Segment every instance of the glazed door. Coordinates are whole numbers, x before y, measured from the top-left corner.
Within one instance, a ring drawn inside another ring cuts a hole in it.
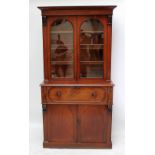
[[[48,20],[47,37],[48,35],[47,48],[48,54],[47,58],[49,63],[48,68],[48,74],[49,80],[56,81],[67,81],[86,80],[106,80],[106,73],[107,55],[107,19],[102,17],[92,16],[79,16],[77,17],[73,16],[67,17],[69,16],[60,17],[52,17]]]
[[[107,109],[105,106],[99,105],[79,105],[78,110],[78,142],[86,143],[90,142],[95,143],[99,142],[97,143],[105,142],[106,140],[107,130],[106,132],[107,122]]]
[[[49,79],[56,80],[74,80],[76,75],[76,65],[75,61],[76,51],[75,44],[76,24],[76,18],[74,17],[53,17],[48,20],[48,40],[49,38],[48,44],[49,64]]]
[[[106,48],[106,32],[107,28],[106,23],[106,19],[99,17],[94,16],[96,17],[90,16],[92,17],[86,16],[88,17],[82,16],[78,18],[78,33],[79,37],[78,42],[78,65],[79,63],[78,69],[79,67],[78,74],[79,72],[78,78],[81,80],[85,79],[90,80],[94,80],[98,79],[103,80],[105,76],[106,71],[105,64],[106,64],[105,60],[106,52],[105,54]]]

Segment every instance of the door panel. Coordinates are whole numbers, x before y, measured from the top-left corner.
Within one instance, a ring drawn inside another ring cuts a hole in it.
[[[55,142],[74,142],[76,137],[76,106],[74,105],[48,105],[47,111],[48,127],[48,141]]]
[[[78,34],[79,38],[78,41],[78,59],[79,57],[78,64],[78,74],[79,72],[78,78],[80,78],[80,80],[85,79],[99,79],[103,80],[105,78],[106,70],[105,62],[106,56],[106,47],[107,45],[106,40],[107,26],[105,18],[96,17],[90,16],[81,16],[79,17],[78,18]]]
[[[106,140],[106,129],[107,123],[106,125],[107,115],[107,109],[103,106],[85,105],[80,105],[78,108],[78,118],[79,122],[78,135],[78,141],[81,142],[105,142]]]
[[[50,79],[55,80],[65,80],[74,79],[75,77],[75,69],[76,71],[75,62],[75,57],[76,53],[75,44],[76,38],[75,34],[75,30],[76,26],[75,27],[76,19],[75,17],[62,16],[60,17],[52,17],[49,19],[48,26],[48,51],[50,59],[49,62],[49,75]]]

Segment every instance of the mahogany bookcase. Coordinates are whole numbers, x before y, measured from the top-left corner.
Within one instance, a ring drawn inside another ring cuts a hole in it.
[[[56,147],[73,148],[112,148],[111,135],[112,114],[113,92],[113,84],[111,80],[111,49],[112,27],[112,19],[113,9],[117,6],[76,6],[54,7],[48,6],[50,7],[37,7],[41,10],[42,18],[43,42],[44,74],[44,80],[41,86],[43,116],[44,138],[43,147],[48,148]]]

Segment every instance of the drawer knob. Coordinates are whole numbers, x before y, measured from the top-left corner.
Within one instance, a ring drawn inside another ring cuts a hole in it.
[[[59,98],[61,96],[61,92],[59,91],[57,91],[56,94]]]
[[[96,95],[97,95],[95,91],[93,92],[92,93],[92,97],[96,97]]]

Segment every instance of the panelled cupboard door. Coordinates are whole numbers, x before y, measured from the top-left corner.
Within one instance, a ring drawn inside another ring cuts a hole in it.
[[[51,142],[70,142],[70,143],[75,141],[76,135],[76,106],[74,105],[47,105],[47,113],[46,117],[47,121],[48,126],[47,124],[48,141]]]
[[[47,109],[44,113],[44,122],[46,122],[46,126],[45,124],[44,129],[46,132],[46,137],[45,141],[51,142],[54,143],[66,143],[64,142],[71,143],[105,143],[107,140],[108,133],[107,132],[108,122],[107,120],[109,119],[107,107],[103,105],[71,105],[63,104],[65,105],[60,104],[56,105],[57,104],[49,104],[48,106],[47,104]]]
[[[98,143],[96,142],[101,143],[106,142],[106,131],[107,125],[106,121],[107,117],[107,108],[104,106],[97,105],[99,106],[93,105],[79,105],[78,110],[78,118],[79,122],[78,133],[78,140],[79,142],[88,143],[86,142]]]

